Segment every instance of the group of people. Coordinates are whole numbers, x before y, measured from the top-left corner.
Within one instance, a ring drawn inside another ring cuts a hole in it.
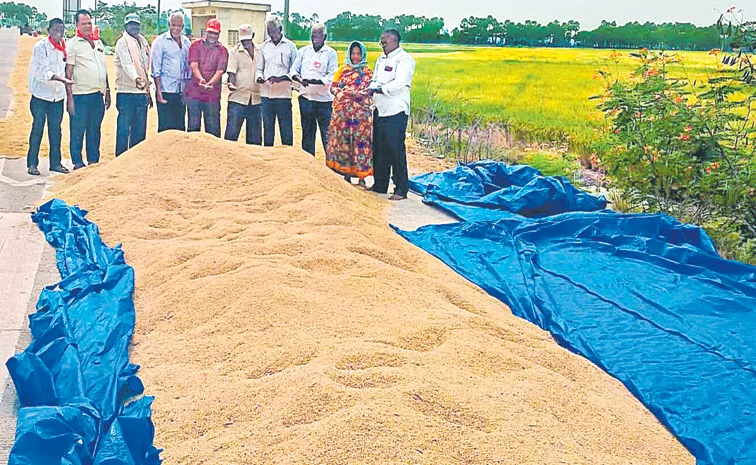
[[[236,141],[245,125],[247,144],[274,146],[276,124],[282,145],[293,145],[292,96],[297,87],[302,130],[302,149],[314,156],[318,131],[326,154],[326,165],[350,182],[356,177],[360,186],[367,188],[365,178],[374,176],[373,192],[387,193],[392,172],[395,188],[391,200],[405,199],[409,190],[405,138],[410,106],[410,92],[416,61],[401,46],[401,34],[392,28],[381,35],[382,54],[374,71],[369,67],[366,46],[360,42],[350,43],[343,65],[339,65],[338,53],[328,45],[326,25],[316,24],[311,31],[311,44],[299,49],[284,36],[281,20],[274,15],[266,21],[267,39],[259,46],[254,43],[255,32],[248,23],[238,27],[239,43],[229,49],[219,42],[221,23],[215,18],[208,20],[202,39],[191,42],[184,34],[184,16],[180,12],[169,17],[169,31],[155,38],[151,45],[141,33],[140,16],[132,13],[125,17],[124,32],[115,47],[117,129],[115,151],[116,157],[145,139],[148,109],[157,106],[159,130],[200,131],[203,123],[205,132],[221,138],[221,102],[223,75],[227,73],[228,103],[224,139]],[[27,162],[29,175],[39,175],[38,154],[46,122],[48,129],[51,171],[68,173],[61,160],[61,127],[65,100],[70,120],[70,151],[74,170],[85,167],[83,152],[85,140],[87,164],[97,163],[100,158],[100,131],[104,115],[112,101],[103,45],[95,33],[89,11],[81,10],[75,14],[76,36],[64,42],[65,24],[59,19],[50,20],[48,37],[36,43],[29,69],[30,106],[33,119]],[[155,103],[150,90],[154,85]]]

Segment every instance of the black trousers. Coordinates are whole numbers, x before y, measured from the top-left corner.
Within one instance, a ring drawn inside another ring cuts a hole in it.
[[[302,149],[315,156],[316,140],[317,131],[319,126],[321,139],[324,149],[327,149],[328,132],[332,113],[332,103],[312,101],[300,96],[299,101],[302,132]]]
[[[282,145],[289,146],[293,146],[293,135],[292,104],[291,99],[274,99],[262,97],[262,112],[264,136],[264,146],[273,146],[275,139],[275,128],[276,120],[278,121],[279,131]]]
[[[29,139],[29,147],[27,155],[27,167],[37,167],[39,162],[39,151],[44,132],[45,123],[47,122],[49,147],[49,158],[50,168],[58,168],[61,164],[61,126],[64,110],[64,101],[54,102],[46,101],[33,96],[31,96],[30,107],[33,119],[32,127]]]
[[[158,132],[169,130],[173,130],[186,131],[186,108],[183,101],[183,97],[181,93],[167,93],[163,92],[163,98],[168,102],[165,104],[157,103],[158,121]]]
[[[261,105],[245,105],[234,102],[228,102],[227,123],[224,138],[227,140],[238,141],[239,136],[242,128],[246,123],[246,144],[251,145],[262,145],[262,115]]]
[[[374,117],[373,150],[374,177],[375,181],[374,190],[380,193],[388,193],[389,181],[393,170],[393,181],[395,185],[395,195],[408,196],[408,172],[405,141],[408,115],[404,113],[386,117],[379,117],[376,110]]]

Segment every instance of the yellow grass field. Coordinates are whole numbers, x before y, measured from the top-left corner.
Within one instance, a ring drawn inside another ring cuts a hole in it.
[[[409,44],[404,47],[415,57],[417,64],[413,92],[413,104],[416,113],[436,103],[443,114],[454,115],[464,112],[473,117],[482,117],[489,122],[507,124],[518,139],[527,142],[568,142],[571,150],[582,151],[591,140],[596,122],[603,117],[590,97],[602,93],[602,81],[594,78],[596,71],[607,67],[625,77],[637,66],[636,61],[628,56],[629,51],[620,51],[619,66],[609,60],[610,50],[548,48],[504,48]],[[694,79],[703,77],[717,69],[717,58],[705,52],[680,52],[681,63],[672,65],[672,74],[680,76],[686,75]],[[373,64],[381,52],[377,44],[368,44],[369,61]],[[330,43],[343,59],[348,43]]]

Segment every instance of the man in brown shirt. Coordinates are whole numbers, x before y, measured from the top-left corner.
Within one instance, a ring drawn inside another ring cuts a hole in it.
[[[259,49],[252,41],[255,35],[250,24],[241,24],[238,29],[240,43],[230,51],[227,69],[228,75],[228,87],[230,91],[228,99],[228,117],[225,135],[226,140],[238,141],[242,126],[246,123],[246,143],[250,145],[262,145],[261,101],[260,92],[260,86],[256,81],[256,72]]]

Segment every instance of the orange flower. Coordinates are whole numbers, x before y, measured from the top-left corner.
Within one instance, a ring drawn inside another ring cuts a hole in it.
[[[709,168],[707,167],[705,171],[706,171],[707,174],[711,174],[711,168]]]
[[[688,141],[690,140],[690,136],[688,134],[682,133],[681,133],[679,137],[680,139],[684,141]]]
[[[617,134],[619,134],[620,133],[620,129],[616,129],[614,133]]]
[[[692,130],[692,126],[688,125],[684,128],[685,133],[686,132],[690,132]]]
[[[679,96],[673,100],[677,103],[682,103],[684,100],[685,99],[681,96]]]

